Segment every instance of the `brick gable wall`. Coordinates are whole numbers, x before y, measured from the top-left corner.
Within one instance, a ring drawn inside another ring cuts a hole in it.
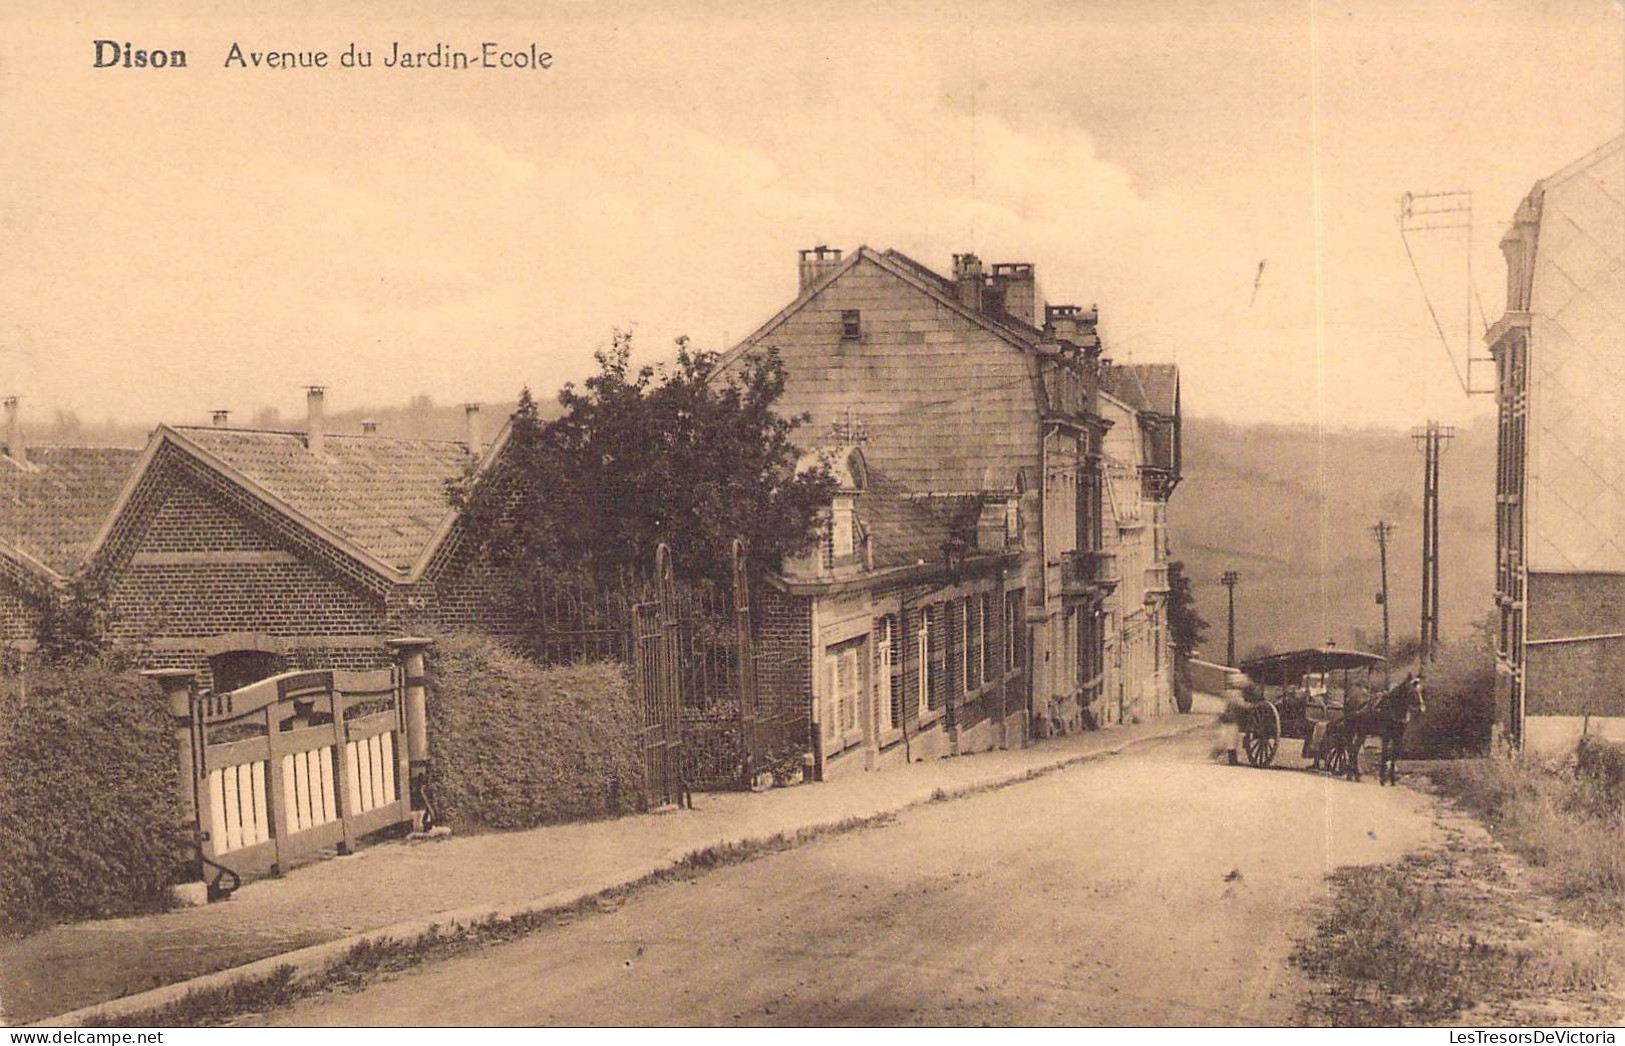
[[[198,673],[201,686],[212,686],[207,657],[235,647],[272,650],[281,656],[284,668],[366,668],[386,665],[390,656],[380,640],[392,632],[389,610],[396,587],[186,454],[164,444],[111,534],[95,569],[109,582],[115,639],[130,646],[144,667],[183,667]]]

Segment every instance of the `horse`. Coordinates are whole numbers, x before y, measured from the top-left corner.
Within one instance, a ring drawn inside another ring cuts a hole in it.
[[[1413,715],[1426,714],[1422,677],[1408,674],[1401,683],[1366,704],[1347,712],[1336,727],[1348,754],[1347,777],[1353,781],[1360,781],[1359,754],[1367,737],[1375,735],[1382,741],[1378,767],[1380,784],[1396,784],[1401,742],[1407,725]]]

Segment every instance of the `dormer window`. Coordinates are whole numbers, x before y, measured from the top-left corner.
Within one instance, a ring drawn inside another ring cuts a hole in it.
[[[855,518],[853,498],[835,498],[832,504],[832,528],[831,555],[836,558],[851,556],[855,551]]]
[[[841,314],[842,326],[842,340],[853,341],[859,340],[861,336],[861,317],[860,310],[854,309],[850,310],[843,310]]]
[[[1008,543],[1017,543],[1020,538],[1020,512],[1019,501],[1015,499],[1006,501],[1005,510],[1005,523],[1006,539]]]

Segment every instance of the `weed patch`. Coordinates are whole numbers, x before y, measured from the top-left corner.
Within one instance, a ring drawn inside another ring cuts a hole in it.
[[[1562,938],[1519,914],[1515,892],[1492,851],[1468,849],[1458,843],[1445,852],[1409,857],[1397,864],[1340,869],[1330,877],[1333,896],[1314,936],[1297,947],[1292,961],[1317,981],[1304,1006],[1304,1023],[1334,1026],[1412,1026],[1450,1023],[1475,1007],[1504,1014],[1534,999],[1545,1005],[1571,1004],[1583,1011],[1592,997],[1609,989],[1621,962],[1617,941]]]
[[[1613,926],[1625,918],[1625,834],[1622,830],[1619,786],[1608,778],[1609,765],[1590,774],[1583,765],[1564,761],[1548,764],[1526,756],[1512,759],[1484,759],[1429,765],[1424,769],[1440,792],[1483,820],[1497,839],[1537,868],[1542,890],[1563,902],[1564,912],[1590,925]]]

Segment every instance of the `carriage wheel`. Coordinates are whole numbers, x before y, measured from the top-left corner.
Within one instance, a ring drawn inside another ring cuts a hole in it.
[[[1326,756],[1325,765],[1326,770],[1336,777],[1346,773],[1348,766],[1348,752],[1345,746],[1340,744],[1332,747]]]
[[[1265,702],[1256,707],[1244,742],[1250,763],[1255,767],[1265,767],[1272,764],[1277,751],[1281,730],[1279,714],[1273,704]]]

